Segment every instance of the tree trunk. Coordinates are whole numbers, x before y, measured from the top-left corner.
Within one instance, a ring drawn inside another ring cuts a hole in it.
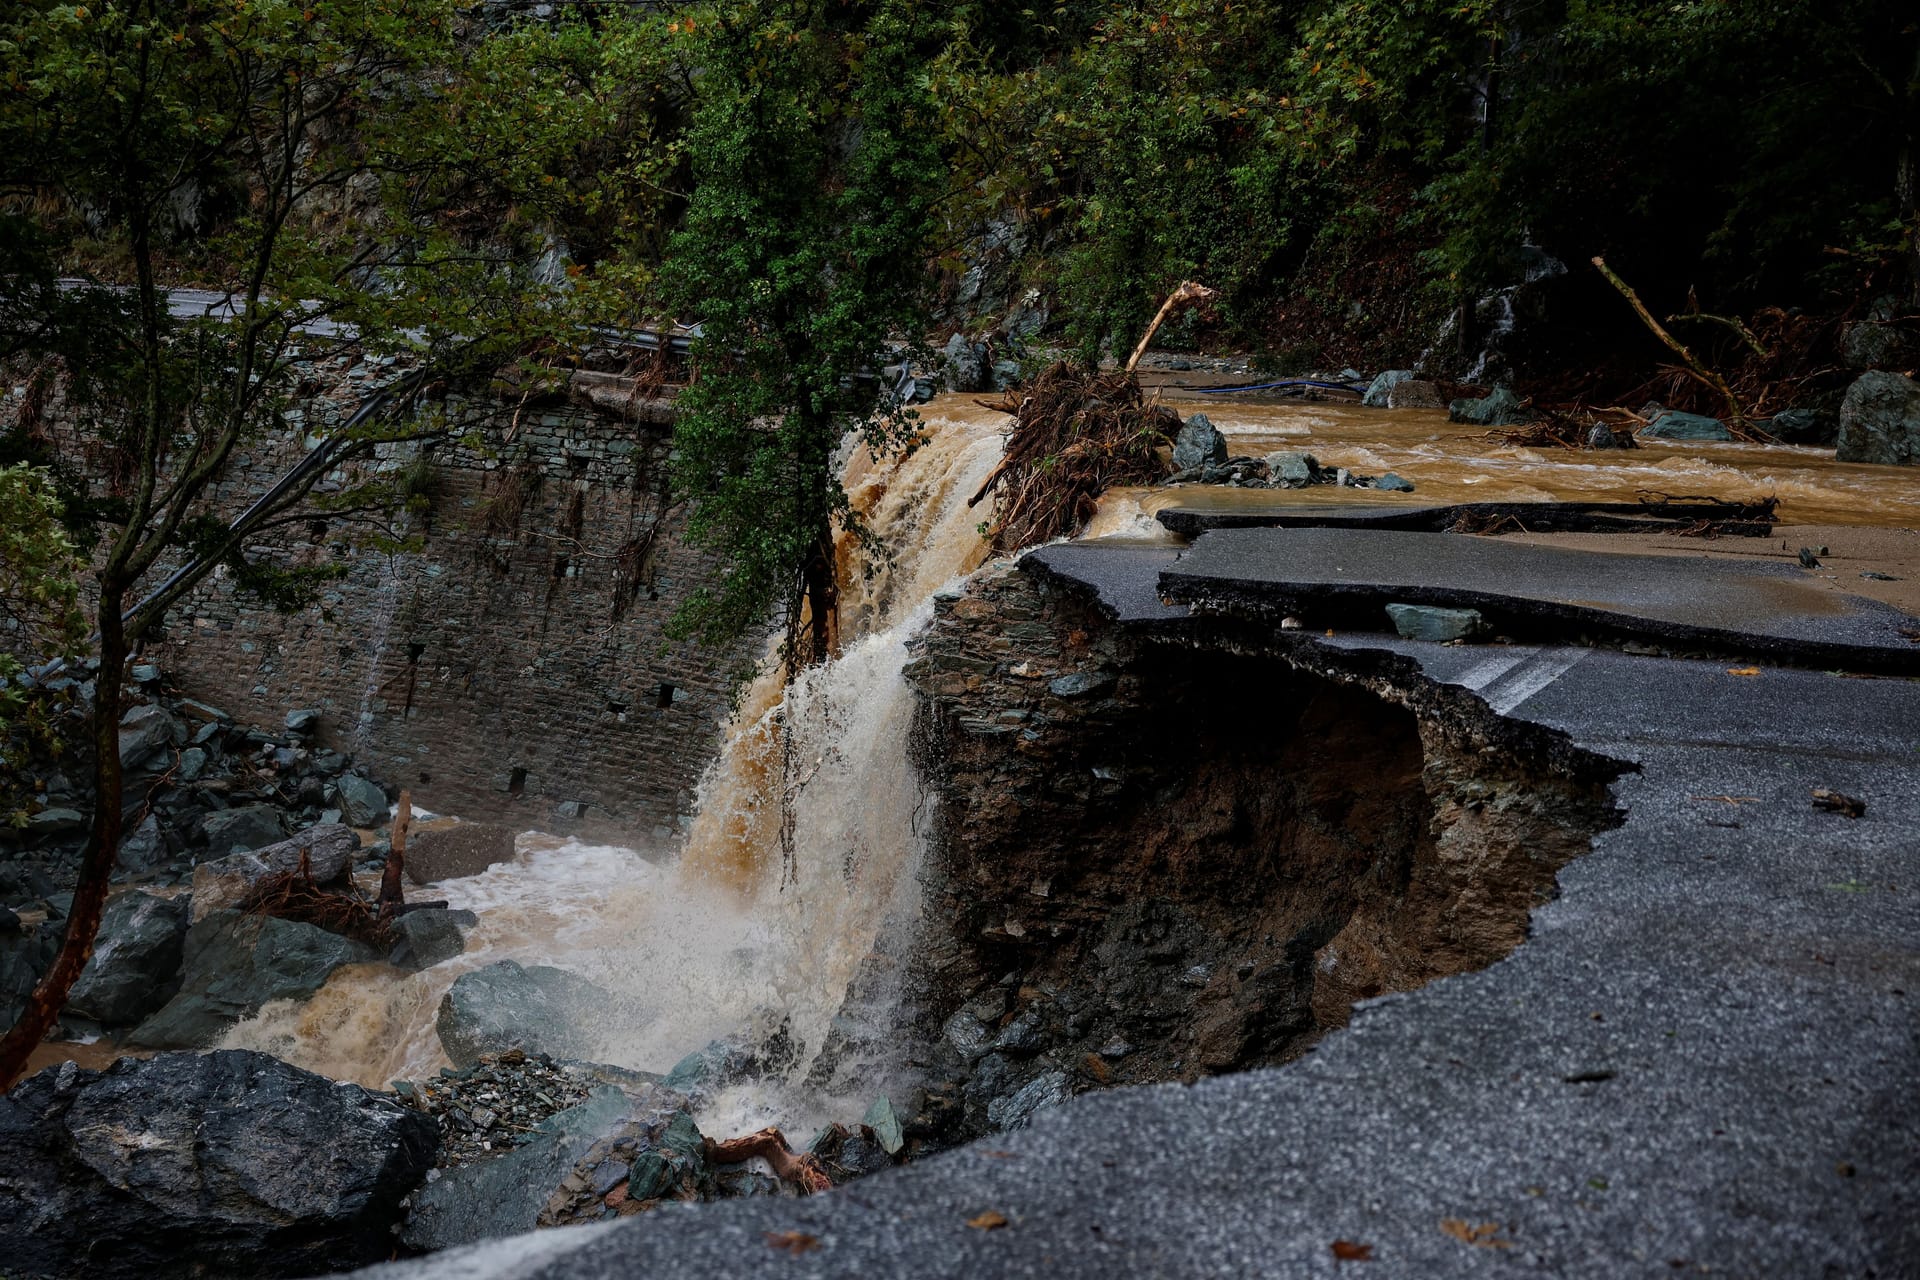
[[[100,606],[99,669],[96,678],[91,735],[94,754],[95,810],[63,940],[52,967],[34,989],[19,1020],[0,1040],[0,1093],[11,1089],[25,1071],[30,1056],[54,1026],[71,990],[91,956],[117,858],[122,826],[122,775],[118,744],[119,706],[126,656],[126,644],[121,615],[125,591],[103,587]]]
[[[809,612],[811,652],[809,662],[823,662],[832,652],[834,623],[837,613],[837,580],[835,571],[832,529],[826,528],[817,535],[816,544],[805,571],[805,584]]]

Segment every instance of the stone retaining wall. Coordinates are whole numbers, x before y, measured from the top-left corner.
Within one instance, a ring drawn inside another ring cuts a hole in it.
[[[321,712],[320,743],[349,753],[430,810],[600,838],[670,841],[691,811],[698,777],[716,747],[735,672],[753,658],[751,646],[723,653],[665,639],[664,628],[678,605],[720,569],[714,557],[681,543],[684,510],[666,507],[669,431],[657,400],[622,412],[604,374],[576,399],[479,400],[445,395],[429,405],[468,427],[456,441],[390,447],[322,483],[320,500],[380,471],[407,475],[427,493],[429,510],[382,531],[333,519],[301,519],[264,537],[254,552],[285,566],[334,563],[346,571],[307,608],[282,614],[248,593],[222,567],[173,612],[152,650],[190,693],[244,721],[274,726],[290,708]],[[342,423],[363,396],[400,371],[389,359],[317,362],[286,430],[242,452],[216,498],[223,517],[235,514],[289,468],[314,441],[303,432]],[[86,449],[84,425],[54,391],[30,396],[16,384],[0,406],[0,430],[32,399],[39,433],[66,449]],[[90,475],[109,470],[93,457]]]

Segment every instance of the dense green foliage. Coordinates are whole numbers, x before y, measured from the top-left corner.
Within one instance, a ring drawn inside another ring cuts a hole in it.
[[[1255,340],[1283,297],[1311,289],[1328,240],[1375,229],[1385,187],[1408,198],[1392,237],[1421,252],[1434,300],[1443,306],[1517,278],[1516,248],[1529,239],[1569,263],[1611,255],[1665,299],[1695,287],[1724,307],[1821,303],[1824,291],[1886,285],[1899,247],[1915,231],[1914,151],[1920,131],[1920,26],[1911,7],[1888,0],[1790,0],[1762,6],[1727,0],[1572,0],[1548,4],[1250,0],[1235,4],[1066,4],[1011,28],[994,8],[959,6],[937,80],[951,152],[985,208],[1013,204],[1053,236],[1035,270],[1059,283],[1069,323],[1087,348],[1134,333],[1173,281],[1199,277],[1225,290],[1228,325]]]
[[[480,372],[531,353],[564,355],[590,320],[700,320],[704,335],[677,440],[676,496],[691,503],[694,537],[729,553],[731,573],[682,616],[683,629],[718,639],[780,615],[829,614],[833,538],[860,532],[838,484],[835,453],[853,432],[881,451],[911,447],[916,427],[865,377],[920,334],[993,222],[1022,228],[1010,274],[1050,299],[1062,336],[1087,356],[1128,344],[1175,281],[1198,278],[1221,291],[1213,339],[1313,351],[1327,328],[1363,335],[1372,358],[1407,360],[1449,310],[1520,277],[1527,243],[1574,265],[1604,253],[1661,309],[1696,291],[1711,310],[1828,305],[1913,283],[1920,127],[1920,22],[1893,0],[1548,0],[1069,1],[1031,10],[967,0],[712,0],[660,10],[580,5],[541,20],[439,0],[118,0],[102,6],[9,4],[0,23],[0,352],[61,356],[106,434],[210,465],[276,415],[300,326],[340,321],[369,349],[422,348],[443,366]],[[238,319],[182,326],[151,304],[154,287],[184,280],[238,289]],[[70,512],[94,523],[137,495],[67,484]],[[128,291],[57,289],[61,272],[137,286]],[[216,535],[186,515],[165,541]],[[959,310],[945,323],[984,328],[997,317]],[[1590,308],[1631,327],[1613,299],[1599,293]],[[1193,341],[1185,318],[1162,341]]]
[[[684,627],[717,639],[761,625],[771,605],[786,619],[788,661],[825,657],[830,647],[838,533],[863,534],[839,483],[836,456],[850,431],[878,453],[912,447],[916,419],[887,396],[878,374],[890,335],[916,328],[932,206],[942,175],[918,60],[921,6],[889,0],[827,9],[783,0],[747,1],[692,10],[673,24],[700,76],[685,144],[692,158],[692,192],[681,227],[669,246],[661,296],[677,313],[700,316],[704,333],[694,352],[698,375],[678,403],[676,484],[696,500],[688,534],[726,551],[730,562],[720,585],[699,595],[679,620]]]

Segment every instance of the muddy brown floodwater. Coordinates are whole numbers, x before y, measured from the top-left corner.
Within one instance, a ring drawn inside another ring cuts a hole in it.
[[[1473,502],[1576,501],[1636,501],[1643,492],[1737,499],[1775,496],[1785,523],[1893,527],[1920,527],[1920,469],[1836,462],[1831,447],[1646,441],[1638,450],[1598,451],[1516,447],[1481,429],[1448,421],[1443,410],[1374,410],[1350,403],[1260,401],[1167,391],[1164,396],[1186,413],[1204,412],[1227,437],[1233,454],[1259,456],[1278,450],[1306,450],[1323,465],[1374,475],[1393,471],[1417,486],[1414,494],[1365,493],[1365,501],[1408,506]],[[1149,514],[1171,504],[1232,509],[1279,504],[1321,505],[1344,496],[1328,488],[1285,491],[1188,486],[1134,492],[1136,503]]]

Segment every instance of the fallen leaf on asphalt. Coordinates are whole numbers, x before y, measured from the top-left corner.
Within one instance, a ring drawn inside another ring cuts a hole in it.
[[[1730,675],[1745,677],[1755,677],[1761,674],[1760,668],[1756,667],[1746,667],[1742,668],[1728,668],[1726,672]]]
[[[769,1247],[797,1256],[819,1247],[820,1241],[813,1235],[795,1230],[781,1232],[766,1231],[765,1237]]]
[[[1511,1248],[1511,1241],[1499,1239],[1498,1234],[1501,1229],[1499,1223],[1489,1222],[1470,1224],[1465,1219],[1450,1218],[1441,1220],[1440,1228],[1444,1233],[1464,1243],[1484,1248]]]
[[[966,1225],[971,1228],[981,1230],[992,1230],[1007,1227],[1008,1219],[998,1211],[988,1210],[966,1221]]]
[[[1813,807],[1824,811],[1838,813],[1851,818],[1858,818],[1864,815],[1866,806],[1864,802],[1856,798],[1824,788],[1815,788],[1811,794]]]
[[[1331,1251],[1338,1261],[1373,1261],[1372,1245],[1341,1239],[1332,1242]]]

